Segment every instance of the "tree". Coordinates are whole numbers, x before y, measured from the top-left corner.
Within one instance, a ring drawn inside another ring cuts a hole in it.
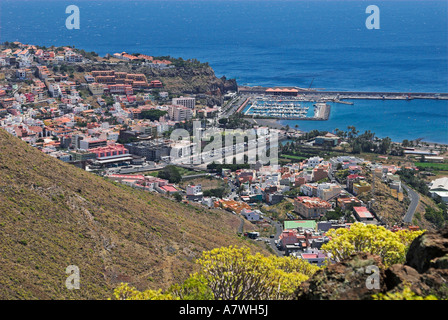
[[[355,223],[348,229],[332,229],[326,234],[331,240],[322,246],[323,250],[331,254],[333,259],[338,262],[357,252],[366,252],[379,256],[386,267],[396,263],[403,263],[409,245],[414,239],[423,233],[423,231],[416,231],[402,230],[393,232],[381,226],[371,225],[367,225],[360,223]]]
[[[249,248],[241,248],[231,247],[218,248],[203,253],[201,258],[197,262],[201,267],[199,274],[202,275],[208,286],[211,290],[215,299],[234,300],[284,299],[291,299],[295,290],[300,283],[306,280],[320,268],[314,266],[303,260],[290,257],[279,257],[273,256],[265,257],[259,253],[251,254]]]
[[[381,154],[386,154],[389,149],[391,145],[391,139],[388,137],[382,139],[378,147],[378,152]]]
[[[152,121],[158,120],[162,117],[166,115],[169,112],[165,111],[156,109],[153,109],[149,110],[140,112],[143,119],[148,119]]]
[[[178,192],[177,192],[173,194],[174,199],[179,202],[181,202],[183,198],[182,199],[182,195]]]
[[[173,183],[177,183],[181,181],[182,178],[180,174],[178,169],[174,166],[173,165],[169,165],[165,167],[165,168],[158,172],[158,176],[159,178],[169,180],[169,182]]]
[[[402,141],[402,147],[409,147],[410,145],[410,144],[409,140],[405,139]]]

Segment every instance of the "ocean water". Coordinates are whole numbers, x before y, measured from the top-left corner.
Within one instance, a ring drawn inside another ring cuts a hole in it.
[[[329,131],[333,131],[337,128],[346,131],[348,126],[353,126],[362,133],[368,130],[375,133],[377,137],[383,138],[389,136],[393,141],[400,142],[405,139],[416,139],[421,138],[426,142],[448,143],[448,102],[441,100],[415,100],[349,100],[355,104],[351,105],[333,103],[329,103],[331,106],[330,118],[326,121],[308,121],[286,120],[280,121],[281,124],[288,125],[293,129],[297,124],[299,130],[308,131],[315,129]]]
[[[285,86],[309,87],[336,90],[425,92],[448,92],[448,1],[332,1],[282,1],[258,0],[184,1],[162,0],[158,1],[100,0],[1,0],[0,5],[0,41],[15,41],[43,45],[71,45],[103,55],[122,51],[160,56],[169,55],[174,57],[193,58],[209,62],[218,76],[235,77],[240,85]],[[447,119],[448,104],[440,101],[414,101],[401,103],[394,101],[359,101],[350,109],[346,106],[334,106],[331,119],[324,123],[299,122],[304,130],[313,125],[342,128],[345,122],[363,127],[398,140],[402,138],[404,132],[411,135],[407,138],[427,137],[435,142],[448,143]],[[68,30],[65,26],[66,6],[76,4],[80,10],[80,30]],[[380,30],[369,30],[365,27],[366,9],[372,3],[380,8]],[[381,116],[388,109],[397,116]],[[403,127],[392,130],[398,124]]]

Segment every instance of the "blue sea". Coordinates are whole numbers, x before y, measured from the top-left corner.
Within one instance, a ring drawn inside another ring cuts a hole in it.
[[[448,92],[448,1],[319,1],[244,0],[198,1],[60,0],[1,0],[0,5],[0,41],[14,41],[42,45],[71,45],[103,55],[116,52],[143,53],[148,55],[193,58],[210,63],[217,75],[236,79],[239,85],[290,86],[321,88],[327,90],[427,92]],[[327,122],[311,122],[301,121],[289,123],[292,128],[297,123],[300,129],[346,129],[347,125],[354,125],[361,130],[371,130],[381,137],[388,136],[395,140],[423,138],[430,142],[448,143],[448,103],[444,101],[378,101],[356,100],[354,105],[335,105]],[[65,25],[67,5],[78,5],[80,12],[80,30],[68,30]],[[365,25],[367,17],[366,7],[374,3],[380,10],[380,29],[368,30]]]

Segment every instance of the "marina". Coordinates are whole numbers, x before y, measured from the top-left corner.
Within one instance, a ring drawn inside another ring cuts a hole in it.
[[[284,120],[327,120],[330,112],[330,106],[324,102],[314,103],[311,101],[294,100],[288,99],[289,100],[257,98],[258,99],[250,99],[250,101],[246,100],[243,108],[240,108],[245,116],[256,118],[274,118]]]

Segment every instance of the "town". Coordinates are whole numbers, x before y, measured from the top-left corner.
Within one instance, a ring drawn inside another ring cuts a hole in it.
[[[72,47],[42,47],[15,42],[2,44],[0,54],[0,127],[50,156],[110,180],[196,206],[203,206],[217,210],[224,210],[241,218],[240,235],[252,241],[264,241],[271,252],[280,256],[297,256],[321,267],[328,257],[319,248],[329,240],[326,234],[329,229],[348,228],[355,222],[384,226],[393,231],[404,229],[416,230],[445,224],[448,198],[448,166],[446,162],[447,146],[407,140],[399,143],[377,138],[370,132],[361,134],[353,127],[333,132],[305,132],[292,128],[266,124],[242,112],[252,93],[236,90],[205,92],[174,92],[163,79],[153,76],[181,68],[183,63],[195,65],[197,61],[174,61],[169,57],[154,57],[143,54],[115,53],[104,58]],[[239,135],[242,129],[253,133],[256,141],[243,138],[221,148],[207,149],[208,133]],[[300,95],[300,90],[271,89],[262,93],[263,97],[274,98]],[[199,134],[199,145],[189,139],[171,139],[176,129],[184,130],[192,135]],[[275,148],[278,152],[278,162],[262,162],[261,154]],[[178,161],[191,156],[199,146],[201,163]],[[138,67],[155,71],[149,74],[132,72]],[[249,152],[256,150],[253,162],[249,161]],[[245,221],[251,222],[252,228],[244,231]],[[258,148],[260,140],[262,145],[269,145],[262,150]],[[200,123],[199,129],[193,125],[194,120]],[[273,144],[273,136],[278,137],[277,145]],[[317,102],[319,106],[326,103],[324,99]]]

